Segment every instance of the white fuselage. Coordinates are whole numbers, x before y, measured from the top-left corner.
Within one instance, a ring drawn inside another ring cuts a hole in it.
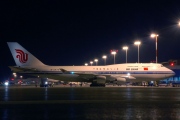
[[[35,68],[39,71],[43,72],[44,73],[54,73],[63,74],[62,69],[69,72],[71,74],[92,74],[102,76],[110,76],[114,78],[124,78],[133,79],[133,81],[140,81],[145,80],[143,81],[156,80],[162,80],[162,79],[170,77],[174,75],[174,72],[171,70],[165,67],[160,64],[150,63],[129,63],[127,64],[120,64],[101,66],[47,66],[49,65],[41,66],[34,66],[33,68]],[[32,68],[32,65],[31,67]]]

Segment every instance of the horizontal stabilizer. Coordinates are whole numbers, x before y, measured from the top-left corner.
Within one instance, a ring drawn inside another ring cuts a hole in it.
[[[34,68],[25,68],[13,66],[9,66],[10,69],[14,72],[38,72],[38,70]]]

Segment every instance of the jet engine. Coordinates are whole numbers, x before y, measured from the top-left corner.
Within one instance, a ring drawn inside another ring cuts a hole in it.
[[[126,82],[126,79],[121,77],[115,78],[118,80],[116,81],[122,82]]]
[[[106,79],[106,76],[95,76],[99,79]]]

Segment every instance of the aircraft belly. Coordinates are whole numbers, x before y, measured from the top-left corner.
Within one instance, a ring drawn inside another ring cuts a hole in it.
[[[149,81],[153,81],[153,80],[157,81],[162,80],[166,78],[168,78],[174,75],[172,74],[130,74],[129,79],[130,81],[134,82]],[[117,75],[119,74],[115,75],[112,74],[111,77],[116,78],[122,77],[122,79],[125,75],[127,78],[126,79],[128,80],[127,74],[121,74]],[[131,79],[131,76],[134,78],[136,79]]]
[[[150,74],[145,74],[141,75],[143,74],[140,74],[136,75],[131,75],[133,76],[137,79],[131,80],[135,82],[148,81],[157,81],[162,80],[166,78],[167,78],[169,77],[164,74],[152,74],[154,75]]]

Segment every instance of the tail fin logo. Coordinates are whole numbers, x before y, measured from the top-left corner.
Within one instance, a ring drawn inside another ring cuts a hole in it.
[[[18,58],[20,63],[26,63],[28,59],[28,54],[23,52],[23,51],[19,49],[15,49],[17,54],[16,57],[17,58]]]

